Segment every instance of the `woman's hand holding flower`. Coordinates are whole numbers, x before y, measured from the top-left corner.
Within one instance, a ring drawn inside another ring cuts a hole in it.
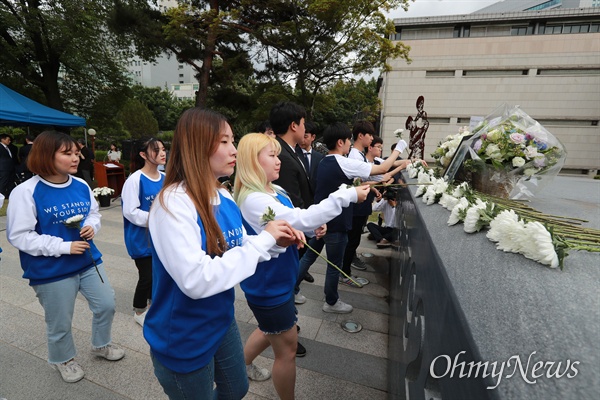
[[[82,254],[91,247],[87,241],[74,241],[72,242],[71,243],[70,250],[70,254]]]
[[[95,233],[92,227],[88,225],[89,226],[84,226],[80,231],[80,237],[81,237],[87,241],[94,239]]]

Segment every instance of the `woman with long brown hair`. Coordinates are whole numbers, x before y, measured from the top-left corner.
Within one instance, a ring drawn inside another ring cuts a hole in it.
[[[153,246],[153,303],[145,319],[144,336],[150,345],[155,374],[170,399],[241,399],[248,389],[242,344],[234,317],[234,286],[254,273],[257,264],[285,251],[285,247],[296,242],[295,231],[285,221],[271,221],[260,235],[247,236],[242,224],[241,214],[230,194],[219,186],[218,179],[233,174],[237,153],[231,128],[223,116],[210,110],[194,108],[183,113],[175,129],[164,185],[150,211],[149,228]]]

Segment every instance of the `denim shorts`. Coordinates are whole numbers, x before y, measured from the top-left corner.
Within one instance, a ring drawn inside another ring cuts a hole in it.
[[[266,334],[279,334],[287,331],[291,329],[297,321],[297,317],[295,311],[294,297],[292,295],[288,301],[280,305],[267,307],[259,306],[249,303],[248,304],[258,322],[258,326],[261,331]]]

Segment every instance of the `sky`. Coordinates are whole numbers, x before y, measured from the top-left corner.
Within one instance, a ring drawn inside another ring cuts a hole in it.
[[[502,0],[417,0],[410,2],[408,13],[401,9],[396,10],[389,13],[389,18],[407,18],[412,17],[435,16],[446,15],[467,14]]]

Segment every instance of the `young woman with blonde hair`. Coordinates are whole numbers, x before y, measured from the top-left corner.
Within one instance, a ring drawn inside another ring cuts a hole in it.
[[[273,382],[279,397],[285,400],[294,398],[297,333],[293,290],[298,276],[298,252],[296,247],[291,246],[276,259],[260,262],[254,275],[240,282],[248,303],[258,322],[258,327],[250,336],[244,348],[244,355],[249,378],[255,380],[266,380],[270,376],[268,370],[253,366],[252,361],[269,346],[272,346],[275,356],[273,368]],[[263,216],[270,207],[276,217],[285,220],[293,227],[303,232],[322,235],[327,228],[322,225],[341,213],[342,209],[354,202],[359,202],[365,199],[369,190],[368,186],[344,188],[332,193],[327,199],[306,209],[294,208],[291,201],[284,190],[271,182],[278,179],[281,162],[278,157],[281,148],[277,140],[266,135],[253,133],[244,136],[240,141],[238,148],[238,165],[234,187],[234,198],[240,207],[247,231],[259,233],[265,229]]]
[[[175,130],[164,186],[150,209],[149,227],[153,248],[153,302],[145,318],[144,335],[150,346],[155,375],[170,399],[241,399],[248,391],[241,341],[234,317],[234,285],[254,274],[257,263],[268,260],[284,251],[286,246],[296,242],[295,231],[284,221],[271,221],[260,235],[248,237],[243,227],[240,212],[229,193],[218,185],[218,178],[232,175],[236,162],[236,152],[232,130],[223,116],[207,109],[193,108],[182,113]]]

